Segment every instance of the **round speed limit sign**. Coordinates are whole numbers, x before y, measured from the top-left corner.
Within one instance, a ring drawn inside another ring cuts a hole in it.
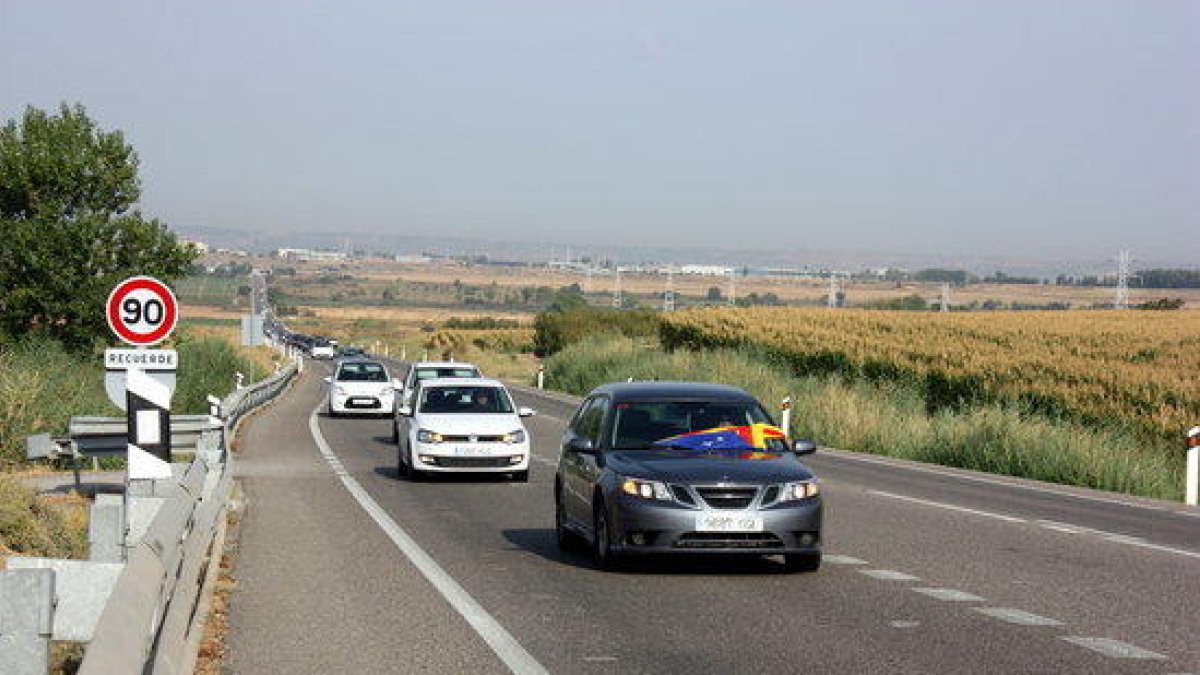
[[[178,310],[175,296],[168,286],[159,280],[146,276],[130,277],[120,283],[111,291],[106,304],[106,314],[109,325],[116,335],[126,343],[136,346],[150,346],[163,341],[175,328],[178,316]]]

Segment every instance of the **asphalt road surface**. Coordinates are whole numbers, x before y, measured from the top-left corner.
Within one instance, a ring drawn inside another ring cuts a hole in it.
[[[310,363],[300,382],[279,402],[248,424],[236,466],[247,497],[231,612],[228,667],[234,673],[416,672],[699,673],[1200,673],[1200,511],[1172,504],[824,450],[807,461],[822,480],[826,502],[825,565],[814,574],[785,574],[779,560],[652,560],[618,573],[598,572],[585,554],[560,553],[554,544],[552,490],[557,443],[574,405],[569,397],[515,388],[517,402],[540,411],[528,422],[535,456],[528,485],[481,477],[415,483],[398,478],[389,419],[330,419],[324,415],[322,376],[329,365]]]

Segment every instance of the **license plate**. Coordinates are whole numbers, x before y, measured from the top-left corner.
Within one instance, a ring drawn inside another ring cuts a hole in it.
[[[696,516],[696,525],[695,530],[699,532],[763,532],[763,517],[750,514],[703,513]]]
[[[490,453],[489,449],[484,447],[463,447],[455,447],[453,451],[455,456],[462,457],[473,457],[488,456]]]

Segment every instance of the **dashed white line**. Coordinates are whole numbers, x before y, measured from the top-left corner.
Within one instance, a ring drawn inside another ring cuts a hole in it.
[[[1131,644],[1112,639],[1103,638],[1072,636],[1062,636],[1061,639],[1113,658],[1126,659],[1161,660],[1168,659],[1166,655],[1144,649]]]
[[[1050,618],[1011,608],[995,607],[975,607],[975,611],[1012,624],[1032,626],[1060,626],[1064,623],[1056,619]]]
[[[921,578],[906,573],[893,570],[879,569],[870,569],[866,570],[857,570],[862,574],[875,579],[890,581],[917,581]]]
[[[920,626],[920,622],[912,620],[894,620],[888,622],[888,625],[893,628],[904,629],[908,629],[915,628]]]
[[[1016,522],[1020,523],[1027,522],[1025,519],[1013,516],[959,506],[957,505],[911,497],[878,490],[869,490],[868,492],[876,495],[923,505],[977,515],[1009,522]]]
[[[824,555],[822,559],[826,564],[843,565],[866,565],[868,561],[853,557],[842,555]]]
[[[310,432],[321,454],[346,488],[359,504],[400,550],[488,645],[513,673],[521,675],[548,675],[548,671],[494,618],[396,523],[345,469],[320,432],[318,421],[318,408],[313,411],[309,419]]]
[[[939,600],[950,602],[977,602],[984,601],[984,598],[964,591],[950,588],[912,588],[913,591]]]

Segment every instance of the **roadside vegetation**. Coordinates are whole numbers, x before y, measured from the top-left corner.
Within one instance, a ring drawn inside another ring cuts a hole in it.
[[[663,346],[662,326],[645,325],[640,331],[599,330],[583,337],[564,339],[566,332],[539,337],[546,343],[564,344],[546,359],[547,386],[579,395],[604,382],[634,379],[673,379],[721,382],[743,387],[775,409],[785,396],[793,399],[792,433],[834,447],[1034,479],[1159,498],[1178,499],[1182,495],[1183,463],[1177,440],[1127,424],[1092,424],[1030,407],[1017,398],[1011,400],[965,397],[950,405],[931,406],[923,380],[866,376],[860,369],[797,370],[795,361],[758,344],[706,345],[670,350]],[[887,313],[862,313],[882,326],[889,325]],[[546,330],[558,330],[559,323],[542,321],[537,325]],[[1000,373],[1017,365],[1003,361],[993,366]]]

